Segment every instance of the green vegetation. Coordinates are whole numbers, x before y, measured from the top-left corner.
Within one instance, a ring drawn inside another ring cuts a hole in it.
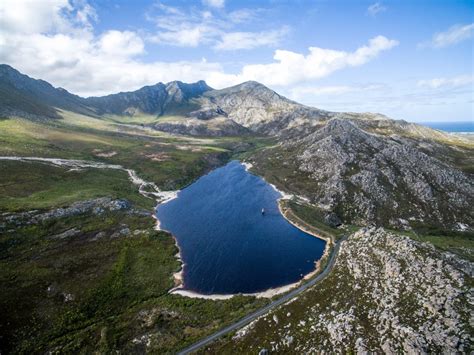
[[[392,230],[392,232],[399,234],[406,235],[413,239],[418,241],[431,243],[434,246],[440,250],[450,252],[472,262],[474,261],[474,256],[473,252],[474,248],[474,233],[470,231],[453,231],[435,227],[427,227],[424,225],[417,225],[415,223],[412,231],[400,231]]]
[[[43,157],[92,160],[121,165],[135,170],[144,178],[154,182],[164,190],[168,190],[182,188],[204,173],[228,161],[233,153],[252,148],[261,141],[255,138],[228,137],[224,138],[200,138],[172,136],[146,128],[111,122],[68,112],[63,112],[64,119],[45,122],[35,122],[22,119],[12,119],[0,120],[0,155],[38,156]]]
[[[436,247],[442,250],[451,252],[460,256],[474,263],[474,233],[470,232],[460,232],[455,234],[447,233],[439,235],[417,235],[411,238],[424,242],[428,242],[432,244]]]
[[[119,213],[103,216],[99,222],[96,217],[82,217],[36,227],[20,228],[14,234],[2,236],[2,252],[0,278],[2,285],[2,295],[0,303],[2,318],[0,327],[5,338],[2,349],[23,352],[40,352],[57,347],[64,352],[77,351],[93,351],[100,344],[109,350],[125,347],[134,347],[129,341],[147,331],[163,334],[167,344],[153,344],[160,348],[175,350],[254,308],[262,302],[242,297],[227,301],[190,300],[167,294],[168,289],[172,287],[171,273],[179,267],[175,256],[176,250],[171,236],[161,232],[154,232],[144,218],[134,219]],[[108,233],[116,226],[126,225],[132,229],[146,227],[149,233],[126,238],[91,240],[98,231]],[[81,226],[82,234],[71,240],[53,241],[49,235],[63,229],[67,225]],[[148,326],[141,325],[139,317],[146,312],[155,312]],[[65,302],[66,294],[73,295],[74,301]],[[107,328],[107,338],[103,340],[102,333]],[[171,319],[164,319],[169,313],[173,314]],[[14,247],[4,248],[5,243]]]
[[[317,190],[318,188],[313,179],[307,174],[298,169],[297,161],[293,158],[299,154],[294,148],[287,148],[280,145],[265,147],[255,152],[252,157],[254,164],[254,170],[267,181],[275,185],[280,189],[284,191],[288,191],[300,195],[304,195],[309,191]]]
[[[66,206],[78,201],[106,196],[113,198],[126,198],[137,206],[151,210],[154,205],[154,201],[137,194],[137,186],[132,185],[128,179],[128,174],[124,171],[108,169],[95,169],[73,170],[49,165],[45,163],[29,162],[5,161],[0,160],[0,169],[2,173],[0,177],[0,209],[6,211],[15,211]]]
[[[358,227],[351,226],[342,228],[333,228],[326,223],[324,219],[325,215],[323,211],[314,206],[304,204],[291,200],[287,201],[282,201],[282,208],[289,209],[293,216],[305,223],[308,228],[321,235],[324,237],[337,241],[349,232],[357,229]]]
[[[141,196],[124,171],[108,169],[86,169],[76,170],[34,162],[0,161],[0,282],[3,288],[0,297],[0,351],[8,353],[36,353],[51,350],[62,352],[113,352],[118,349],[129,352],[159,351],[174,352],[268,302],[250,297],[237,297],[223,301],[191,299],[167,293],[174,285],[173,274],[180,266],[175,256],[177,250],[171,235],[154,230],[154,221],[151,217],[154,201]],[[181,188],[207,171],[226,162],[242,146],[252,148],[255,142],[238,138],[211,139],[174,137],[139,127],[64,112],[64,119],[55,121],[35,122],[19,119],[0,120],[0,155],[50,157],[91,160],[120,165],[136,170],[141,177],[156,182],[161,189]],[[78,215],[49,219],[39,223],[13,225],[5,219],[9,214],[38,209],[38,213],[99,197],[127,199],[133,204],[131,209],[99,213],[89,211]],[[60,237],[72,229],[72,236]]]

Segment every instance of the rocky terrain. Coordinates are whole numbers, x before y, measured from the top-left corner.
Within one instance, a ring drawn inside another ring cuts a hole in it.
[[[17,213],[7,212],[0,214],[0,231],[8,231],[13,232],[13,229],[23,226],[41,224],[55,219],[62,218],[73,217],[90,214],[95,215],[101,215],[107,212],[121,211],[125,211],[130,214],[145,216],[151,215],[149,211],[132,208],[131,204],[127,200],[121,199],[113,199],[106,197],[96,199],[76,202],[69,206],[61,208],[52,209],[48,211],[31,210]]]
[[[303,296],[260,319],[239,331],[233,338],[216,344],[205,352],[221,353],[230,350],[241,353],[316,353],[326,352],[347,353],[453,353],[458,352],[469,353],[472,349],[472,319],[474,296],[472,286],[472,278],[474,274],[474,265],[447,253],[441,253],[428,244],[416,242],[405,236],[396,235],[382,229],[364,228],[353,234],[343,243],[334,270],[326,280]]]
[[[361,225],[373,223],[404,229],[417,224],[427,224],[440,226],[449,229],[459,229],[461,225],[473,225],[474,216],[470,207],[474,202],[474,185],[469,175],[438,159],[423,152],[417,142],[398,135],[385,136],[363,130],[357,122],[339,118],[333,118],[324,127],[301,139],[284,142],[279,146],[257,158],[261,163],[261,170],[265,170],[269,158],[277,166],[284,166],[295,175],[288,178],[290,183],[298,177],[302,181],[299,192],[308,197],[323,210],[334,211],[347,222]]]
[[[197,99],[201,107],[201,111],[211,110],[219,110],[227,117],[239,124],[261,134],[272,135],[282,135],[288,131],[295,130],[300,134],[308,133],[314,127],[321,123],[319,121],[331,117],[334,113],[313,108],[302,105],[288,99],[280,95],[261,84],[256,82],[252,81],[221,90],[215,90],[206,92],[203,96]]]
[[[151,86],[146,86],[133,92],[126,92],[100,97],[91,97],[84,100],[90,107],[94,107],[99,115],[106,114],[128,115],[131,116],[144,113],[159,116],[167,114],[184,114],[197,107],[190,102],[194,97],[198,97],[207,91],[212,90],[203,80],[196,83],[190,84],[183,83],[179,81],[174,81],[166,84],[161,83]]]

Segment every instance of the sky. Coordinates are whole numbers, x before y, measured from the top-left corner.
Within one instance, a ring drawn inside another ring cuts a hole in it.
[[[385,1],[291,0],[244,1],[230,0],[146,0],[124,1],[100,0],[1,0],[0,5],[0,63],[5,63],[34,78],[43,79],[80,96],[95,96],[137,89],[145,85],[178,80],[191,83],[203,79],[216,90],[250,80],[256,80],[287,97],[304,104],[332,111],[379,112],[394,118],[417,122],[474,120],[474,70],[473,66],[474,38],[474,1],[440,0]]]

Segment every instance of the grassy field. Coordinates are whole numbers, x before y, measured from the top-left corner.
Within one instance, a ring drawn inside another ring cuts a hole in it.
[[[191,138],[171,136],[160,132],[93,118],[66,112],[63,120],[53,121],[47,123],[30,121],[21,119],[8,119],[0,120],[0,155],[35,156],[93,160],[116,164],[136,170],[141,176],[156,183],[165,190],[183,187],[208,170],[224,163],[241,146],[251,147],[256,139],[225,138],[221,139]]]
[[[154,206],[154,201],[138,194],[137,186],[131,184],[128,178],[128,174],[124,171],[108,169],[95,169],[71,170],[42,163],[30,162],[0,161],[0,170],[4,173],[0,174],[0,209],[6,211],[16,211],[66,206],[74,202],[99,197],[123,198],[127,199],[137,206],[151,210]]]
[[[474,263],[474,233],[469,231],[450,231],[437,228],[425,229],[427,228],[415,228],[416,229],[409,231],[400,231],[392,230],[394,233],[406,235],[415,240],[429,243],[436,247],[437,249],[455,254]]]

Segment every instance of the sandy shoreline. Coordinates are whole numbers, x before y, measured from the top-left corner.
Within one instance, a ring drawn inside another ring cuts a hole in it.
[[[289,219],[285,214],[281,207],[281,200],[288,200],[294,197],[294,195],[286,193],[277,189],[275,185],[271,184],[265,181],[282,196],[277,201],[278,207],[281,214],[289,223],[303,232],[325,241],[326,243],[325,250],[321,258],[315,262],[315,269],[306,275],[300,280],[294,283],[274,288],[259,292],[253,293],[221,294],[210,294],[208,295],[189,290],[184,289],[183,279],[184,263],[181,256],[181,251],[177,240],[175,236],[173,237],[178,250],[176,257],[181,264],[180,270],[173,274],[175,285],[176,286],[169,291],[170,294],[176,294],[184,297],[205,299],[218,300],[226,300],[238,295],[251,296],[258,298],[271,298],[275,296],[289,291],[299,286],[305,281],[313,277],[319,273],[321,261],[329,255],[330,246],[332,245],[332,240],[329,238],[325,238],[310,231]],[[253,166],[250,162],[241,162],[247,172]],[[156,221],[156,229],[161,230],[159,220],[154,213],[154,217]],[[159,203],[159,205],[177,197],[177,193],[170,199]],[[297,196],[305,201],[305,198]]]

